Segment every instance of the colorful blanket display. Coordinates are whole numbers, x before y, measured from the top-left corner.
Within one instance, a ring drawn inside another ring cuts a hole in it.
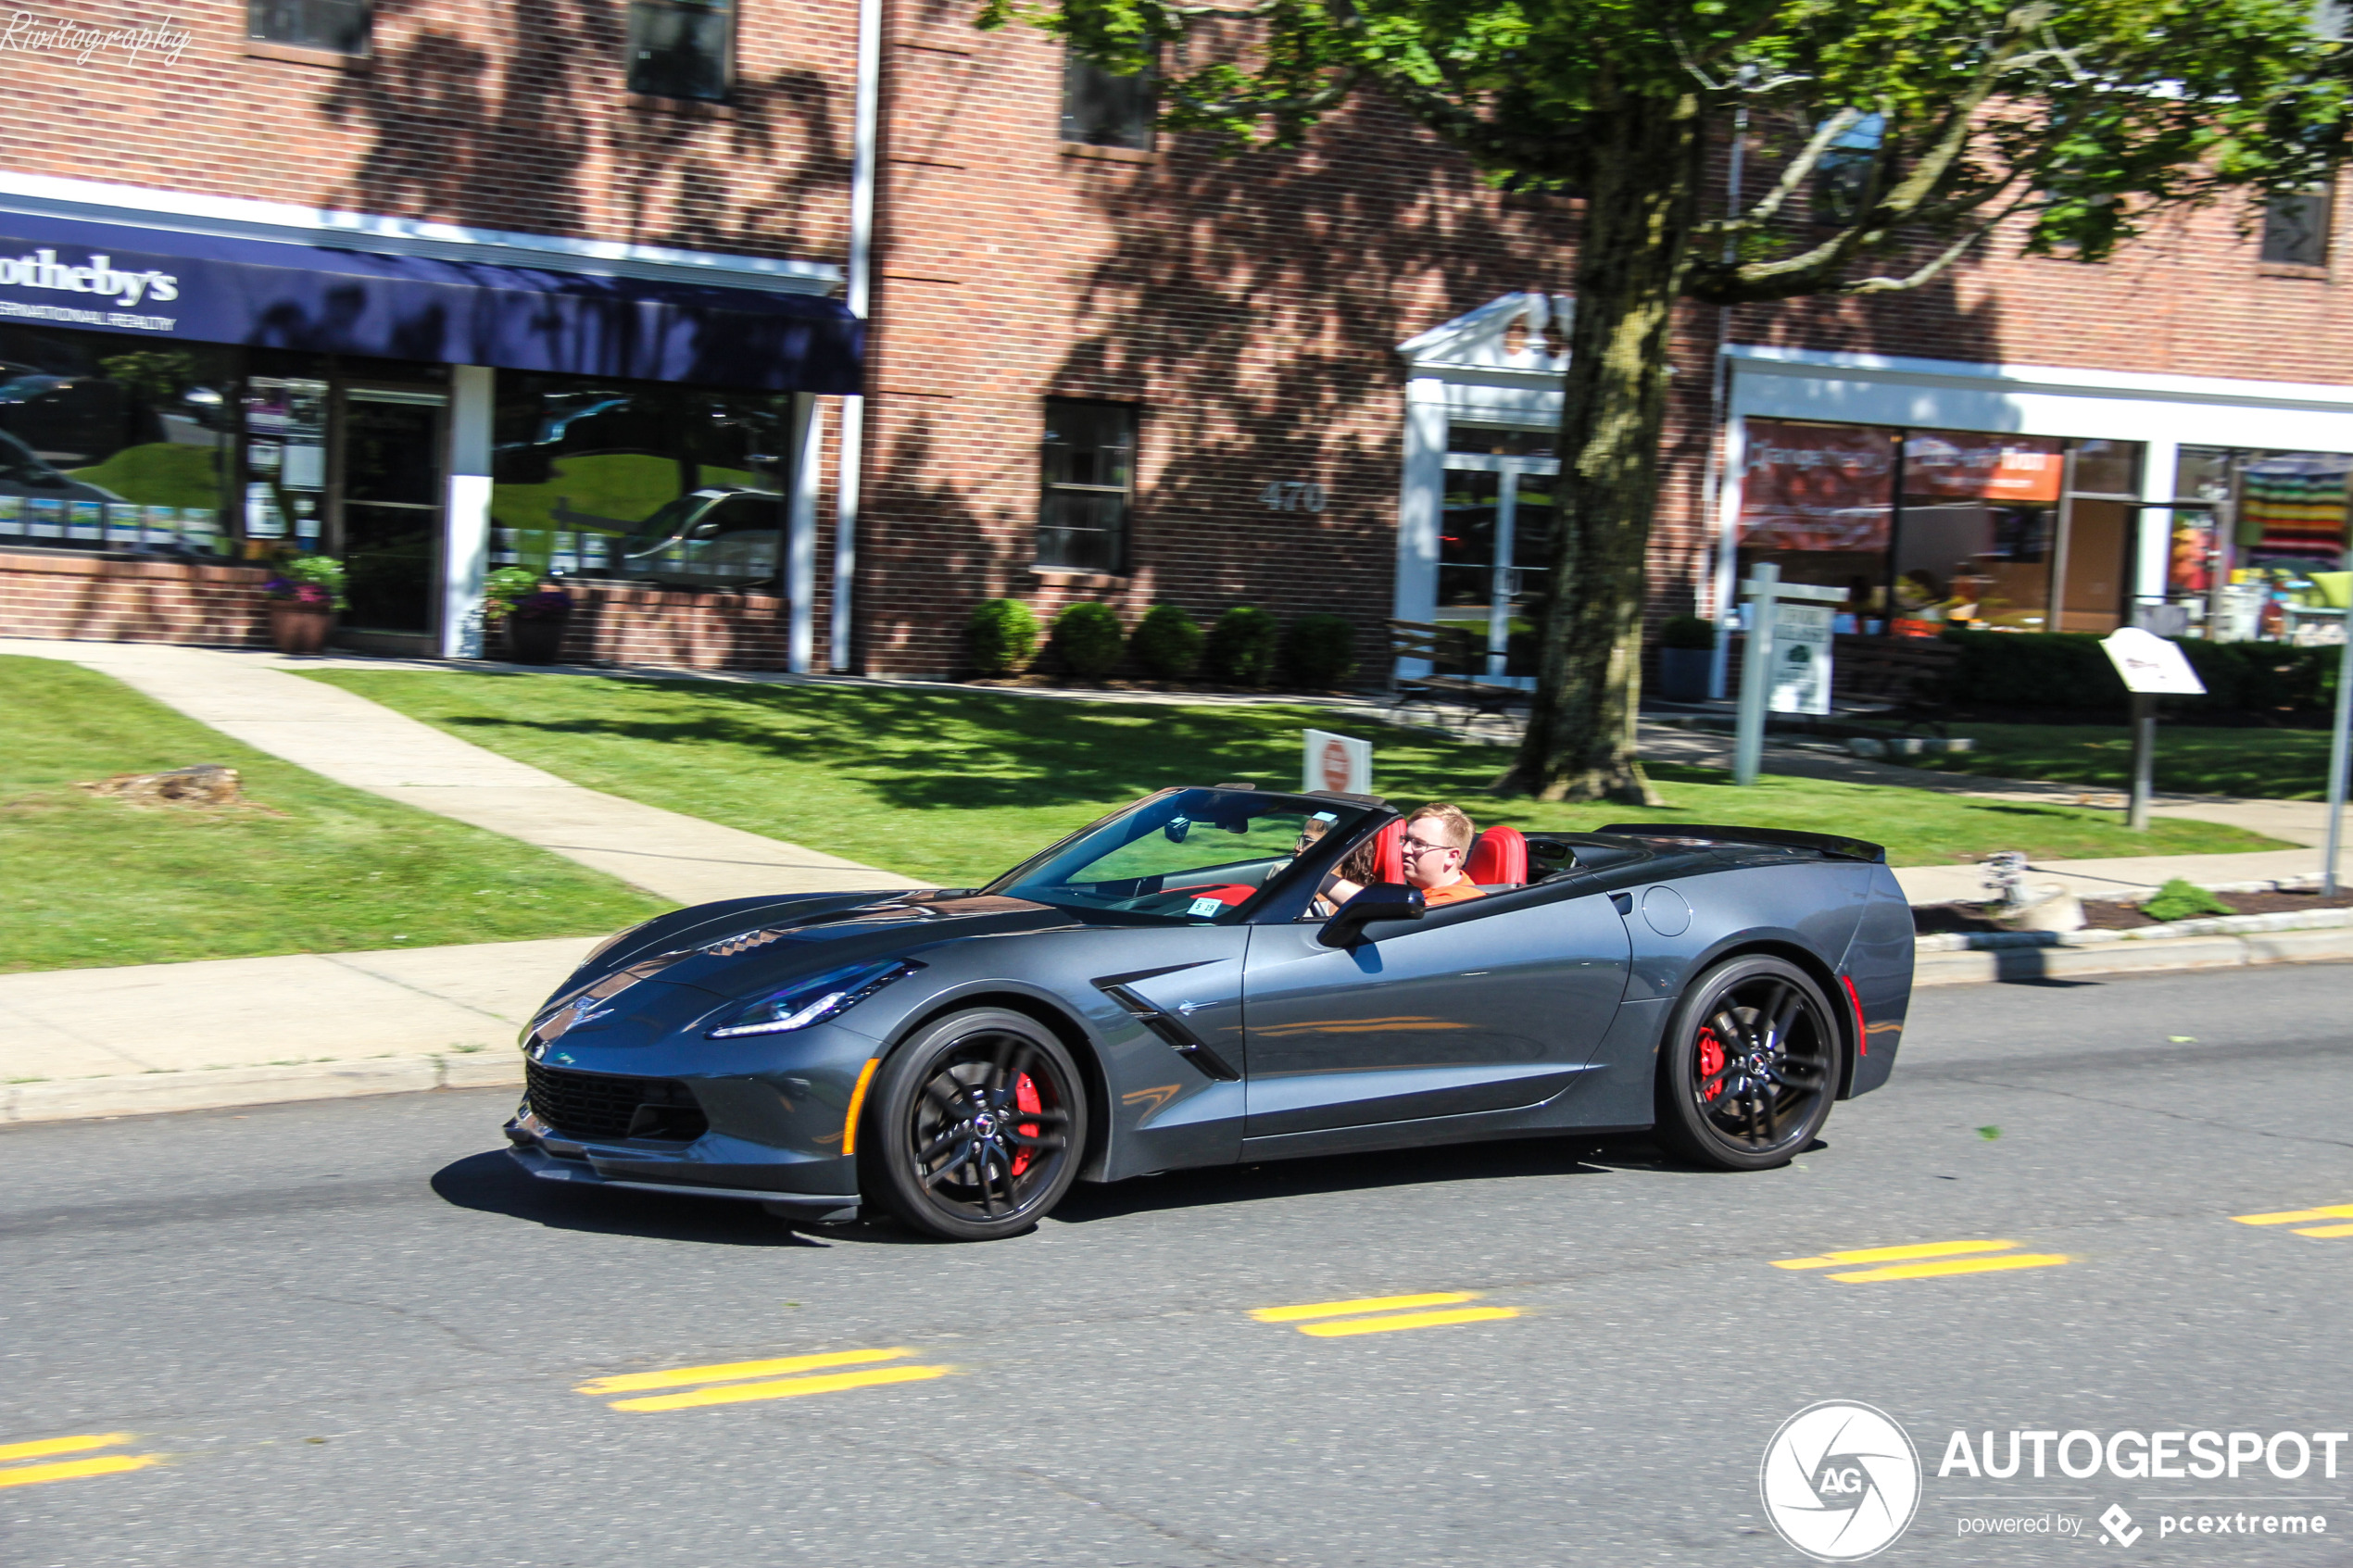
[[[2334,561],[2342,556],[2346,541],[2348,470],[2353,470],[2353,459],[2342,455],[2308,453],[2273,456],[2248,461],[2242,471],[2242,508],[2235,536],[2241,547],[2258,556]]]

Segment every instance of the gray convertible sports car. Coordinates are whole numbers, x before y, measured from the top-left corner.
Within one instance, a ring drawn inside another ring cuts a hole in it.
[[[1464,864],[1486,896],[1428,907],[1402,874],[1403,816],[1378,797],[1227,786],[1166,790],[1085,828],[982,888],[741,899],[681,909],[613,936],[568,979],[525,1033],[527,1098],[507,1130],[516,1159],[547,1180],[755,1199],[791,1220],[838,1223],[872,1203],[947,1239],[998,1238],[1035,1224],[1073,1184],[1246,1160],[1549,1134],[1649,1129],[1680,1156],[1724,1170],[1779,1166],[1809,1145],[1836,1100],[1879,1086],[1890,1076],[1908,1001],[1914,942],[1910,911],[1877,846],[1825,835],[1742,828],[1631,825],[1588,833],[1482,834]],[[1327,916],[1318,888],[1350,856],[1373,883]]]

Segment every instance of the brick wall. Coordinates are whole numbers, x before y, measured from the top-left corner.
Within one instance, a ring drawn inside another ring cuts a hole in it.
[[[852,4],[742,6],[734,96],[723,106],[633,97],[626,90],[626,6],[492,5],[486,0],[412,0],[374,6],[373,56],[356,61],[248,48],[245,0],[196,0],[168,14],[194,41],[176,62],[18,53],[0,55],[0,166],[19,171],[539,232],[838,262],[846,246],[856,7]],[[154,8],[133,0],[94,0],[67,13],[84,26],[104,29],[159,20]]]
[[[102,559],[95,557],[0,549],[0,634],[26,637],[241,646],[270,646],[269,617],[259,585],[270,574],[258,568]]]
[[[788,647],[785,601],[777,596],[748,593],[691,593],[576,583],[570,586],[576,605],[566,629],[562,656],[564,662],[655,666],[689,669],[781,670],[786,668]]]
[[[858,625],[864,668],[878,673],[942,673],[963,663],[964,618],[981,598],[1017,596],[1046,620],[1076,599],[1108,601],[1130,626],[1155,602],[1178,603],[1205,623],[1238,602],[1291,616],[1332,609],[1357,621],[1365,669],[1383,664],[1391,596],[1404,409],[1399,343],[1505,292],[1566,288],[1568,204],[1505,197],[1481,184],[1467,165],[1378,103],[1366,103],[1297,150],[1218,158],[1195,137],[1162,137],[1162,150],[1142,154],[1065,145],[1059,137],[1061,44],[1026,28],[981,35],[956,7],[928,11],[904,0],[887,32],[887,138]],[[1113,576],[1034,571],[1043,400],[1051,395],[1130,401],[1142,410],[1129,572]],[[1270,482],[1318,483],[1328,498],[1321,513],[1269,510],[1259,497]]]

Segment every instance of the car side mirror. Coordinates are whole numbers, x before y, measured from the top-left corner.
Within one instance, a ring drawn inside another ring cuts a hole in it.
[[[1364,927],[1375,922],[1421,920],[1427,910],[1423,893],[1403,884],[1378,884],[1365,888],[1344,904],[1323,926],[1318,938],[1326,947],[1352,947],[1364,942]]]

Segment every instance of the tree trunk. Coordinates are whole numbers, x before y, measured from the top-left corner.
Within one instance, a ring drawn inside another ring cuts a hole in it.
[[[1597,172],[1587,204],[1575,281],[1576,299],[1557,449],[1562,464],[1537,685],[1522,750],[1500,787],[1550,800],[1605,799],[1658,804],[1640,765],[1636,745],[1646,552],[1656,497],[1658,458],[1667,397],[1667,345],[1704,171],[1706,116],[1696,94],[1598,102],[1590,124],[1611,144],[1593,154]]]

